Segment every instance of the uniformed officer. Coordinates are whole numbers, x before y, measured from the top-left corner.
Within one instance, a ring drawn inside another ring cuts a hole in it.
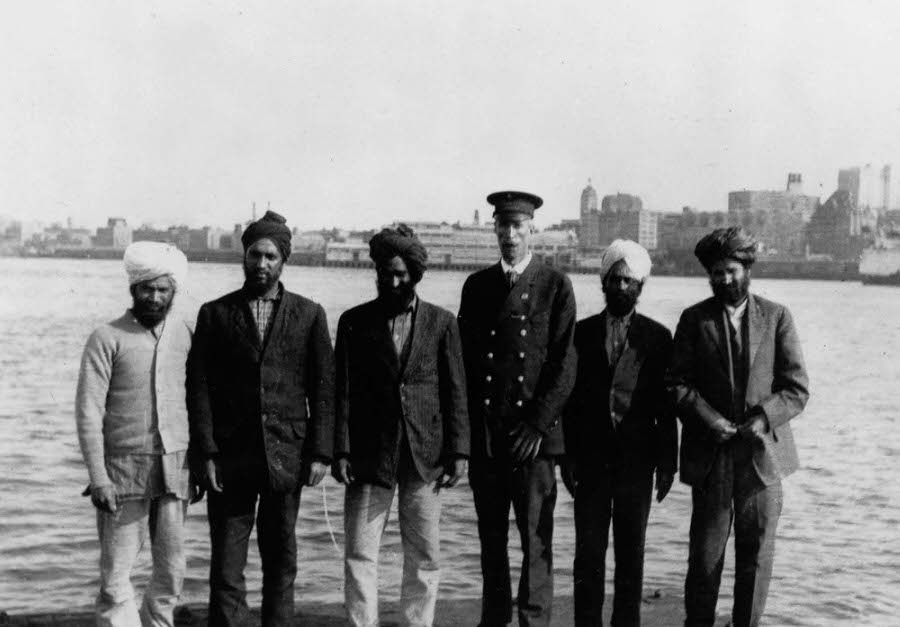
[[[574,384],[576,359],[573,342],[577,308],[571,283],[564,274],[540,262],[530,251],[533,212],[543,203],[537,195],[508,191],[488,195],[487,200],[494,208],[494,227],[501,254],[500,262],[470,275],[463,286],[459,317],[467,379],[472,437],[469,475],[478,518],[483,584],[481,626],[504,625],[512,621],[512,600],[508,553],[509,509],[512,503],[522,543],[523,561],[518,594],[519,625],[549,625],[553,593],[552,554],[553,512],[556,500],[555,457],[564,453],[560,414]]]

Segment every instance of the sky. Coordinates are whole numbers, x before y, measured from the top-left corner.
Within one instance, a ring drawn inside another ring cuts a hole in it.
[[[802,172],[805,192],[827,198],[835,189],[839,167],[894,164],[893,200],[900,206],[900,28],[900,6],[892,2],[567,2],[399,1],[131,2],[48,1],[7,5],[0,29],[0,215],[94,227],[117,215],[133,224],[229,225],[249,219],[253,201],[261,212],[269,204],[297,228],[374,227],[399,219],[471,221],[474,210],[490,215],[484,196],[499,189],[523,189],[545,198],[535,218],[539,227],[577,217],[581,192],[589,178],[599,194],[633,193],[652,211],[726,210],[729,190],[785,188],[788,172]]]

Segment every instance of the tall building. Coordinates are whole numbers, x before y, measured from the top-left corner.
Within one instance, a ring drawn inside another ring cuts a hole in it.
[[[591,184],[591,178],[588,179],[588,184],[582,192],[580,207],[580,217],[583,221],[589,214],[596,214],[598,210],[598,197],[596,191]]]
[[[813,254],[827,255],[837,260],[856,260],[864,248],[874,241],[877,231],[878,215],[874,209],[867,207],[860,207],[853,202],[851,190],[839,189],[833,193],[829,199],[818,208],[808,226],[809,251]]]
[[[95,247],[100,248],[110,248],[119,250],[123,250],[132,243],[132,229],[127,224],[126,219],[113,217],[108,219],[107,226],[98,228],[94,240]]]
[[[644,210],[641,198],[634,195],[619,193],[602,197],[601,210],[598,210],[597,194],[589,178],[587,187],[582,190],[580,208],[580,224],[578,228],[578,239],[580,248],[587,251],[605,248],[614,240],[619,238],[635,240],[649,250],[657,249],[657,229],[658,217],[656,213]]]
[[[617,193],[617,194],[604,196],[602,200],[601,209],[603,213],[612,212],[638,212],[643,210],[642,199],[635,195]]]
[[[658,247],[666,252],[693,254],[693,251],[700,239],[715,229],[727,227],[736,225],[736,216],[725,212],[700,212],[684,206],[681,213],[667,213],[659,215],[658,228]]]
[[[802,175],[798,173],[789,173],[787,186],[784,191],[770,190],[745,190],[728,192],[728,210],[731,223],[742,226],[754,233],[763,246],[763,253],[770,256],[783,257],[805,257],[806,247],[806,227],[819,205],[819,197],[803,194]]]
[[[860,182],[860,168],[856,167],[850,167],[852,168],[840,169],[838,175],[838,190],[849,192],[849,202],[855,206],[859,202]]]

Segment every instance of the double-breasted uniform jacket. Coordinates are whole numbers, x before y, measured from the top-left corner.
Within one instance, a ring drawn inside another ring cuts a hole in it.
[[[334,396],[334,358],[325,313],[321,306],[304,297],[284,290],[275,311],[265,344],[261,342],[246,294],[239,290],[203,305],[200,310],[188,363],[188,395],[192,456],[195,460],[216,457],[222,465],[226,482],[263,456],[271,490],[286,491],[294,489],[301,480],[304,460],[330,460],[333,448]]]
[[[453,314],[418,298],[406,364],[401,364],[389,331],[389,317],[377,301],[368,302],[348,310],[339,319],[336,344],[337,387],[335,456],[348,455],[356,481],[390,487],[396,484],[404,431],[412,459],[418,473],[428,483],[442,474],[444,463],[456,456],[468,457],[470,436],[466,402],[465,380],[458,327]]]
[[[681,448],[681,481],[700,488],[708,478],[719,448],[708,426],[721,416],[741,420],[741,416],[733,417],[733,393],[728,334],[722,305],[713,297],[684,310],[676,330],[672,363],[667,379],[683,426]],[[763,485],[771,485],[797,469],[798,457],[789,421],[803,410],[808,398],[808,381],[800,344],[791,315],[786,307],[750,293],[746,312],[748,339],[745,409],[759,408],[765,414],[769,427],[761,442],[753,442],[752,461],[754,472]]]
[[[606,311],[577,322],[574,342],[578,357],[578,368],[575,386],[565,412],[566,451],[576,462],[580,476],[591,476],[591,469],[627,468],[660,469],[674,474],[677,463],[677,426],[672,404],[665,388],[665,375],[672,352],[672,335],[664,326],[647,317],[635,312],[629,326],[626,346],[616,365],[610,366],[606,349],[607,321]],[[612,411],[619,413],[621,418],[617,428],[613,424]]]
[[[508,433],[519,421],[525,421],[543,434],[540,455],[558,455],[564,453],[564,441],[560,417],[575,380],[576,358],[572,342],[576,323],[576,304],[571,282],[562,272],[544,265],[535,256],[510,290],[500,262],[470,275],[464,284],[458,320],[463,342],[472,435],[472,457],[494,457],[508,451]]]

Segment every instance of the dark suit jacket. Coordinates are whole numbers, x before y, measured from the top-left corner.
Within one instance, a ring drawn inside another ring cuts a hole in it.
[[[520,421],[526,421],[544,434],[540,454],[557,455],[565,452],[560,417],[575,380],[576,356],[572,342],[576,323],[575,295],[568,277],[559,271],[543,264],[534,256],[511,291],[507,288],[506,279],[499,263],[470,275],[463,286],[459,317],[469,394],[469,414],[472,425],[472,455],[492,457],[508,449],[507,434]]]
[[[419,299],[414,321],[409,352],[405,367],[401,367],[389,330],[389,319],[377,301],[368,302],[347,311],[340,317],[336,343],[337,387],[335,456],[348,455],[356,480],[393,488],[397,479],[401,440],[404,427],[415,467],[424,480],[431,481],[441,475],[443,466],[451,457],[469,455],[469,424],[466,406],[465,380],[458,327],[451,312]]]
[[[789,421],[804,409],[808,396],[808,381],[799,340],[789,311],[784,306],[751,294],[746,311],[749,334],[749,367],[746,390],[746,409],[758,408],[765,413],[770,429],[761,443],[753,443],[753,467],[763,485],[770,485],[797,469],[798,458]],[[730,416],[732,403],[728,342],[722,305],[712,297],[683,311],[676,331],[673,358],[668,377],[668,385],[673,394],[679,416],[683,424],[681,451],[681,480],[691,486],[702,486],[712,467],[719,446],[714,440],[708,427],[720,416]]]
[[[325,461],[331,459],[333,443],[334,359],[325,313],[321,306],[299,295],[283,290],[281,299],[274,314],[266,344],[262,347],[247,298],[242,291],[234,292],[201,306],[188,362],[188,398],[192,449],[195,460],[216,456],[223,465],[223,473],[238,472],[253,458],[264,454],[272,489],[279,491],[292,490],[301,480],[302,459],[319,458]]]
[[[634,314],[628,332],[627,347],[618,362],[617,369],[610,368],[606,350],[606,325],[607,315],[606,311],[579,322],[576,327],[574,344],[578,355],[578,363],[576,383],[565,414],[566,451],[576,462],[580,476],[589,476],[592,469],[616,467],[633,468],[657,468],[674,473],[677,462],[677,427],[672,405],[665,387],[664,377],[671,355],[672,335],[664,326],[638,313]],[[621,399],[627,408],[618,429],[614,430],[610,410],[610,395],[614,374],[623,380],[622,393],[631,390],[630,399]]]

